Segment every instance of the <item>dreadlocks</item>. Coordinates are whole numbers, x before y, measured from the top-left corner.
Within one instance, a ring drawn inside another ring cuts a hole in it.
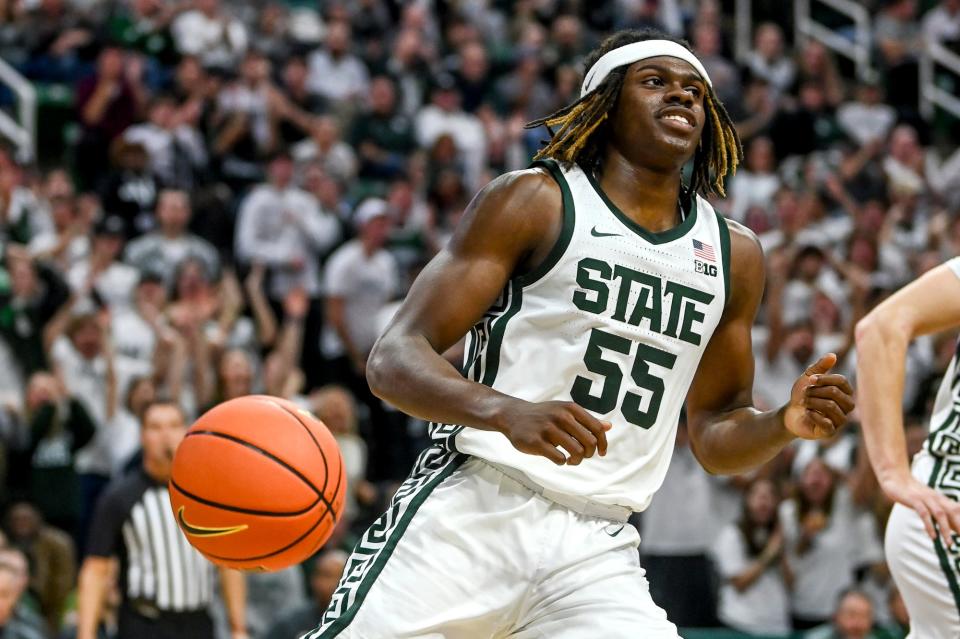
[[[528,123],[525,128],[536,128],[545,124],[552,137],[536,155],[534,159],[551,158],[567,163],[577,163],[587,170],[596,171],[600,164],[602,151],[610,134],[608,118],[617,104],[627,65],[613,70],[596,89],[555,113]],[[743,154],[741,143],[732,121],[711,87],[707,85],[704,99],[705,123],[698,148],[695,154],[690,189],[703,195],[725,195],[724,184],[726,177],[735,173]],[[654,30],[633,30],[621,32],[607,38],[586,60],[585,70],[589,70],[604,54],[627,44],[654,39],[672,40],[690,49],[687,43]]]

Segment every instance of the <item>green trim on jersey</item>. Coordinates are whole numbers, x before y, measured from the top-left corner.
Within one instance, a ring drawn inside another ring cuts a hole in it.
[[[723,274],[725,297],[725,306],[729,302],[731,289],[730,280],[731,248],[730,232],[727,221],[720,213],[715,211],[718,223],[720,242],[720,248]]]
[[[954,602],[960,614],[960,585],[958,583],[956,574],[951,566],[950,561],[939,534],[938,534],[933,543],[940,562],[942,571],[946,577],[954,598]],[[943,457],[937,457],[928,484],[932,488],[936,488],[943,460]]]
[[[476,358],[476,353],[479,341],[478,336],[474,335],[476,329],[472,327],[470,333],[468,333],[470,343],[469,348],[464,355],[464,360],[459,368],[462,375],[466,378],[470,379],[470,368],[474,365]]]
[[[695,226],[698,208],[696,195],[691,193],[691,203],[690,208],[681,223],[674,227],[660,232],[651,232],[634,221],[610,200],[590,171],[583,170],[593,188],[612,213],[628,228],[647,241],[653,244],[661,244],[681,238]]]
[[[541,167],[547,170],[560,187],[562,195],[562,224],[560,233],[554,245],[542,263],[530,272],[519,277],[522,286],[529,286],[543,277],[559,262],[571,242],[575,225],[575,208],[571,192],[567,182],[557,162],[551,159],[535,161],[530,167]]]
[[[500,350],[508,321],[520,310],[522,299],[522,289],[542,279],[558,264],[571,242],[575,227],[575,208],[570,188],[557,162],[553,160],[542,160],[533,163],[531,167],[541,167],[547,170],[560,187],[562,196],[562,221],[559,236],[543,262],[530,272],[510,280],[505,287],[505,309],[503,313],[493,318],[490,322],[489,336],[485,343],[481,343],[481,335],[475,333],[472,342],[469,362],[475,366],[479,365],[478,357],[483,359],[483,378],[474,380],[489,386],[493,385],[499,368]],[[469,373],[469,369],[465,367],[465,372],[473,379]]]
[[[509,282],[509,304],[505,313],[493,321],[489,340],[484,354],[485,360],[484,374],[481,383],[492,388],[496,378],[500,361],[500,351],[507,323],[521,309],[523,285],[518,277]]]
[[[335,637],[350,625],[363,603],[365,598],[387,563],[415,515],[434,489],[464,463],[469,457],[459,453],[439,450],[434,446],[424,451],[411,474],[394,496],[388,509],[365,533],[354,549],[334,594],[336,601],[331,603],[324,615],[324,619],[347,601],[349,605],[326,628],[322,626],[304,635],[302,639],[324,639]],[[373,562],[358,583],[350,581],[356,571],[355,566],[369,561]],[[397,522],[393,521],[394,514],[402,500],[411,499]],[[352,589],[356,589],[355,597],[350,602],[349,595]],[[437,455],[438,459],[428,459]]]
[[[945,429],[952,423],[956,421],[957,417],[957,413],[951,410],[950,412],[940,425],[932,428],[928,437],[930,439],[932,439],[933,435]]]

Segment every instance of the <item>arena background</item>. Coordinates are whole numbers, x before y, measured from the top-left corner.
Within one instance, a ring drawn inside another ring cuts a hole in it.
[[[476,0],[450,1],[0,0],[0,457],[3,509],[0,569],[0,625],[6,638],[73,637],[76,576],[96,498],[108,480],[137,465],[139,411],[155,394],[173,395],[193,417],[220,401],[257,391],[287,397],[316,412],[335,431],[346,459],[352,489],[345,518],[327,548],[347,549],[382,507],[424,443],[425,426],[376,402],[362,381],[365,355],[418,271],[449,238],[472,195],[496,174],[526,167],[547,132],[523,127],[578,95],[583,55],[618,28],[656,27],[689,40],[743,137],[746,161],[715,208],[756,231],[767,255],[767,290],[754,332],[757,406],[777,406],[816,352],[836,351],[842,373],[855,374],[852,327],[878,300],[960,251],[960,157],[957,153],[960,0],[756,0]],[[903,638],[907,621],[884,564],[881,541],[889,506],[871,475],[855,418],[833,441],[797,443],[753,477],[711,478],[694,461],[682,429],[665,487],[636,522],[653,595],[690,638],[756,636],[737,631],[761,628],[771,609],[798,618],[796,637]],[[278,574],[249,575],[248,620],[252,638],[282,637],[285,618],[318,610],[329,593],[310,562]],[[933,394],[954,350],[954,335],[937,335],[911,345],[904,410],[912,452],[922,443]],[[745,570],[760,556],[768,568],[748,580]]]

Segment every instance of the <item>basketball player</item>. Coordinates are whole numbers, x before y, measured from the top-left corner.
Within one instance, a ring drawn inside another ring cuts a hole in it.
[[[736,167],[742,154],[734,128],[712,90],[708,76],[688,47],[655,32],[624,32],[610,37],[588,59],[580,100],[541,121],[555,131],[533,168],[496,178],[474,199],[449,246],[425,269],[371,355],[367,376],[375,393],[406,412],[431,421],[438,446],[426,450],[384,514],[359,541],[320,627],[305,637],[565,638],[677,638],[677,629],[651,600],[638,558],[639,535],[626,518],[646,507],[667,470],[681,406],[686,398],[691,441],[699,461],[711,472],[742,472],[767,461],[796,437],[817,438],[832,434],[852,408],[851,389],[843,377],[827,373],[836,360],[831,353],[814,364],[794,384],[788,404],[765,414],[751,408],[753,369],[751,326],[763,289],[765,262],[752,233],[719,217],[702,196],[722,194],[724,177]],[[463,371],[458,371],[439,355],[469,332]],[[690,188],[681,184],[681,167],[694,160]]]
[[[911,639],[955,639],[960,636],[960,549],[957,544],[960,527],[960,483],[958,477],[960,463],[960,345],[944,376],[935,400],[928,438],[909,466],[902,412],[906,351],[913,338],[960,326],[960,258],[955,258],[934,269],[885,300],[859,323],[856,330],[858,383],[864,435],[869,457],[883,491],[895,504],[887,524],[885,545],[888,564],[911,617]]]

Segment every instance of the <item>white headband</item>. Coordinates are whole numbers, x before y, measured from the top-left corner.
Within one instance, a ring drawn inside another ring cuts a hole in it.
[[[605,54],[592,66],[584,79],[581,90],[581,98],[599,86],[612,70],[618,67],[646,59],[661,56],[677,58],[686,61],[696,70],[707,85],[712,87],[711,81],[704,67],[694,54],[685,47],[675,42],[667,40],[648,40],[624,45]]]

